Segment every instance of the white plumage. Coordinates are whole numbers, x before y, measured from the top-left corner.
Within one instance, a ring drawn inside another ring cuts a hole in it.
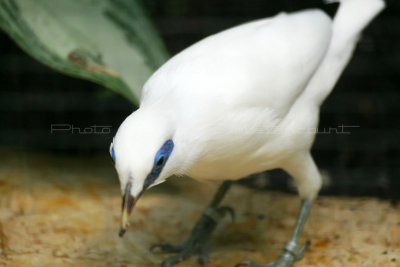
[[[211,179],[215,180],[236,179],[268,169],[282,167],[299,180],[314,179],[311,191],[306,188],[299,191],[304,196],[316,194],[321,180],[315,170],[310,171],[318,177],[312,178],[306,174],[295,174],[290,165],[307,164],[300,161],[311,162],[308,152],[314,138],[314,130],[317,126],[320,104],[330,92],[350,57],[360,32],[383,6],[383,2],[379,0],[350,0],[342,2],[334,22],[321,10],[309,10],[290,14],[282,13],[274,17],[244,24],[209,37],[189,47],[171,59],[156,72],[144,85],[140,109],[132,114],[121,126],[115,140],[116,166],[124,188],[128,178],[125,172],[130,172],[136,186],[131,189],[137,194],[152,166],[156,152],[168,138],[174,138],[175,148],[159,179],[163,180],[173,174],[187,174],[196,180]]]
[[[350,58],[361,31],[385,5],[381,0],[343,0],[333,21],[321,10],[308,10],[290,14],[282,13],[274,17],[244,24],[211,36],[191,46],[172,58],[153,74],[144,86],[140,108],[128,117],[119,129],[114,141],[115,162],[123,191],[129,181],[132,185],[130,192],[135,199],[142,192],[144,181],[154,167],[156,153],[168,139],[173,140],[174,147],[168,160],[153,185],[163,181],[171,175],[186,175],[199,180],[215,180],[238,179],[251,174],[275,168],[282,168],[292,175],[297,184],[301,198],[313,199],[322,185],[320,175],[309,152],[318,122],[320,105],[330,92]]]

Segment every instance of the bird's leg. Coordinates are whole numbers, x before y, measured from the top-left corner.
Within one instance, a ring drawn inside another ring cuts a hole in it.
[[[184,243],[178,245],[164,244],[156,244],[150,247],[151,252],[158,248],[162,252],[173,253],[177,253],[176,255],[162,262],[161,266],[171,266],[189,257],[194,254],[199,254],[198,260],[201,265],[208,261],[208,256],[206,243],[217,225],[219,220],[228,212],[234,218],[234,211],[229,207],[217,207],[230,187],[232,183],[231,181],[224,181],[210,203],[205,209],[193,228],[189,237]]]
[[[291,239],[286,243],[282,252],[276,261],[268,264],[259,264],[251,262],[243,262],[236,265],[236,267],[287,267],[292,266],[293,262],[297,261],[303,258],[306,249],[310,243],[308,240],[302,247],[298,247],[298,241],[306,221],[310,211],[314,199],[303,199],[301,203],[300,211],[297,220],[293,234]]]

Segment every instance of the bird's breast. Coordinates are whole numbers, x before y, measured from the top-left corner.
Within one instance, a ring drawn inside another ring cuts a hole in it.
[[[202,180],[212,180],[239,179],[249,175],[267,170],[284,167],[286,160],[300,151],[308,150],[311,146],[315,135],[315,128],[318,122],[318,109],[310,105],[298,106],[296,110],[292,110],[286,117],[278,117],[271,109],[245,108],[232,111],[221,116],[215,114],[205,115],[203,121],[194,120],[190,123],[186,123],[186,139],[182,144],[182,150],[187,163],[184,173],[195,179]]]
[[[279,159],[283,156],[282,149],[278,126],[279,122],[271,113],[266,110],[248,109],[224,114],[222,117],[215,113],[213,117],[209,116],[204,116],[204,121],[194,121],[186,123],[185,141],[183,142],[185,158],[188,163],[185,173],[195,179],[204,180],[213,180],[238,179],[249,174],[267,169],[273,168],[278,165]]]

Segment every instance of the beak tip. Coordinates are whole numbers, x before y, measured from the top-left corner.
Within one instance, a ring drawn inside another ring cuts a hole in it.
[[[123,237],[126,231],[126,227],[128,224],[128,219],[131,213],[135,203],[135,199],[131,194],[131,183],[127,183],[125,190],[125,192],[122,199],[122,208],[121,225],[121,229],[119,233],[119,237]]]
[[[122,238],[126,231],[126,229],[122,228],[121,229],[118,235],[120,235],[118,236]]]

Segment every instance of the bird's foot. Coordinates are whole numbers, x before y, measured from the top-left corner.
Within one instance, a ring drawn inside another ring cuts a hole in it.
[[[234,213],[232,208],[223,206],[223,207],[214,208],[210,207],[206,208],[199,220],[196,223],[188,239],[183,243],[178,245],[174,245],[162,243],[151,246],[150,251],[157,251],[165,253],[177,253],[176,255],[165,260],[161,264],[162,267],[170,267],[187,258],[195,254],[198,254],[198,261],[202,266],[208,262],[208,252],[206,244],[211,234],[217,225],[219,220],[227,214],[230,214],[232,219],[234,218]]]
[[[168,258],[161,263],[161,267],[170,267],[186,259],[195,254],[198,254],[198,262],[203,265],[208,261],[208,253],[205,242],[189,241],[179,245],[163,244],[156,244],[151,247],[151,251],[155,251],[157,248],[160,252],[167,253],[177,253],[175,256]]]
[[[236,267],[291,267],[294,262],[302,259],[306,250],[310,243],[308,240],[300,249],[296,244],[296,243],[289,241],[288,244],[287,242],[283,251],[277,260],[271,263],[267,264],[259,264],[247,261],[246,262],[242,262],[236,265]]]

